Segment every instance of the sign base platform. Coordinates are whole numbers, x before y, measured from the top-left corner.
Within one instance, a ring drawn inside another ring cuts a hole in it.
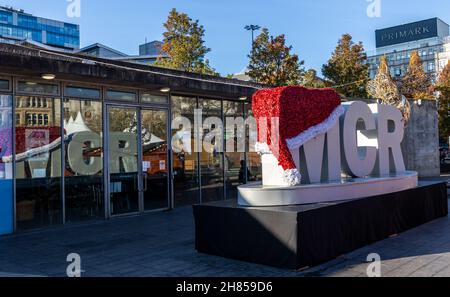
[[[281,268],[296,270],[321,264],[349,252],[448,215],[448,205],[446,184],[439,182],[420,182],[417,188],[347,201],[320,203],[290,206],[268,207],[243,207],[238,205],[237,201],[224,201],[194,206],[194,211],[196,234],[195,244],[198,252]]]
[[[254,206],[258,207],[275,206],[282,206],[329,202],[333,202],[356,199],[363,197],[375,196],[397,192],[414,188],[418,186],[418,176],[417,172],[408,171],[404,173],[381,177],[354,178],[344,179],[340,181],[316,184],[301,185],[292,187],[286,187],[264,186],[260,183],[254,183],[243,185],[238,187],[238,203],[242,206]]]

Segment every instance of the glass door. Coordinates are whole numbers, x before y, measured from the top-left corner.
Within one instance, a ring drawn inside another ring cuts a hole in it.
[[[142,162],[142,172],[143,184],[142,191],[144,211],[156,210],[169,208],[169,156],[168,127],[168,111],[157,109],[142,109],[141,116]]]
[[[141,187],[140,177],[138,165],[139,164],[138,147],[138,108],[132,107],[123,107],[109,106],[107,114],[108,120],[108,136],[107,134],[108,144],[107,148],[108,154],[108,172],[109,184],[108,189],[109,195],[109,209],[111,216],[123,215],[124,214],[136,213],[140,211],[140,203],[139,194]]]
[[[168,111],[163,109],[142,108],[138,107],[108,106],[108,133],[107,137],[108,141],[107,151],[108,155],[108,174],[109,184],[108,189],[110,216],[138,213],[147,211],[167,209],[170,207],[169,198],[169,174],[170,170],[169,161],[168,118]]]

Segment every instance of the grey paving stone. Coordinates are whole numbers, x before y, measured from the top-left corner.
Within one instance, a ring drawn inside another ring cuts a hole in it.
[[[135,276],[140,277],[189,276],[237,277],[241,276],[272,277],[290,276],[295,277],[309,276],[354,277],[365,277],[367,268],[366,256],[374,252],[379,253],[382,259],[381,267],[383,276],[450,276],[450,219],[446,218],[438,220],[388,239],[349,253],[327,263],[300,272],[280,269],[196,253],[194,246],[194,225],[191,207],[168,212],[152,214],[139,217],[115,219],[109,221],[67,226],[29,233],[0,237],[0,276],[56,276],[65,277],[66,258],[69,253],[78,252],[82,258],[83,277],[104,276]]]

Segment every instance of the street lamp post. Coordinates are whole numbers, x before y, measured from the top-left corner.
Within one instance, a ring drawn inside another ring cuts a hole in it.
[[[246,30],[251,31],[252,37],[252,46],[253,48],[254,40],[254,32],[261,29],[262,28],[258,25],[248,25],[244,27]]]

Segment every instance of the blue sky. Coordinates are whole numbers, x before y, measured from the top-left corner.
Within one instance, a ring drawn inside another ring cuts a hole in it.
[[[166,20],[168,12],[174,7],[180,11],[188,13],[193,19],[199,19],[206,29],[205,44],[213,50],[207,56],[214,68],[223,75],[239,72],[248,64],[247,54],[250,50],[251,42],[251,34],[242,28],[247,24],[257,24],[268,28],[273,35],[284,33],[294,50],[305,62],[305,66],[320,71],[321,67],[329,58],[339,37],[344,33],[350,33],[356,41],[363,41],[366,50],[373,50],[375,46],[374,30],[386,27],[433,17],[438,17],[450,23],[450,0],[438,0],[417,1],[409,0],[381,0],[381,18],[368,18],[366,11],[369,0],[213,0],[81,0],[81,18],[69,18],[66,13],[68,0],[0,0],[0,4],[13,6],[39,16],[77,23],[81,25],[81,45],[85,46],[98,41],[128,54],[138,54],[138,45],[147,40],[162,39],[163,28],[162,23]]]

